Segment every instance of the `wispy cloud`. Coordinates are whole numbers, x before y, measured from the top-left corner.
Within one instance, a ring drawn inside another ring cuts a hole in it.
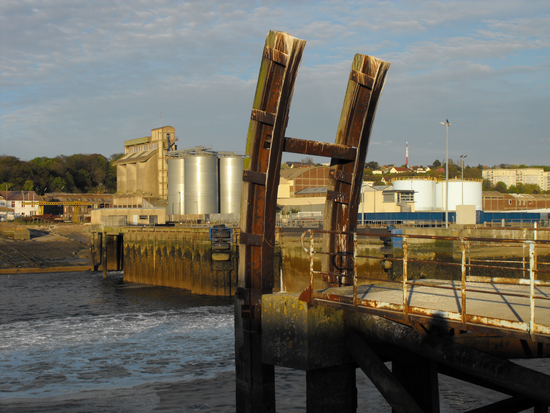
[[[415,1],[407,2],[373,1],[358,2],[338,1],[228,2],[223,1],[179,2],[154,0],[99,2],[59,0],[3,0],[0,15],[0,153],[26,158],[83,152],[109,155],[123,150],[123,140],[144,136],[159,125],[174,125],[182,147],[208,142],[218,150],[243,150],[265,34],[270,30],[282,30],[308,41],[295,90],[288,131],[292,136],[333,142],[352,58],[355,53],[373,54],[392,63],[375,122],[368,159],[399,164],[408,140],[413,164],[431,163],[437,156],[442,134],[438,122],[446,117],[453,121],[451,150],[467,154],[471,163],[547,163],[548,156],[540,147],[549,129],[550,81],[550,5],[543,1]],[[512,142],[505,149],[500,142]]]

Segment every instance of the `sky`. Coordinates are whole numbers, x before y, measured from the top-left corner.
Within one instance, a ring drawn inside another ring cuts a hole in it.
[[[469,166],[502,164],[550,165],[550,4],[549,0],[449,1],[260,1],[75,0],[0,0],[0,154],[31,161],[34,157],[98,153],[107,157],[124,151],[124,140],[150,136],[150,130],[167,125],[175,127],[179,149],[200,145],[211,146],[213,150],[243,153],[265,37],[270,30],[283,31],[307,41],[295,87],[286,136],[334,143],[353,55],[357,53],[371,55],[391,63],[373,126],[367,161],[404,165],[406,141],[409,145],[409,165],[428,165],[445,159],[446,131],[440,122],[449,119],[449,158],[458,163],[462,154]],[[301,160],[303,156],[289,153],[282,160]]]

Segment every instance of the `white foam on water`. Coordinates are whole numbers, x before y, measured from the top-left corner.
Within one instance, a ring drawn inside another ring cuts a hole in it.
[[[194,379],[211,377],[220,372],[232,370],[234,366],[233,341],[233,308],[229,306],[217,307],[197,307],[179,311],[71,317],[67,318],[13,323],[0,326],[0,398],[20,398],[47,397],[103,388],[130,387],[153,381]]]

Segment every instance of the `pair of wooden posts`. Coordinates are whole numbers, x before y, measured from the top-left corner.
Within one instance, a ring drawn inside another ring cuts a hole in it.
[[[106,232],[92,232],[91,249],[91,271],[97,271],[101,267],[103,272],[103,276],[106,277],[108,270],[115,271],[119,271],[123,269],[123,264],[124,260],[123,255],[123,233],[109,234]]]
[[[273,268],[277,195],[282,153],[289,152],[330,158],[331,168],[328,185],[323,229],[338,232],[354,232],[357,226],[358,208],[362,185],[365,160],[376,110],[390,64],[370,56],[356,54],[353,61],[336,138],[334,144],[285,137],[285,133],[295,81],[306,42],[281,32],[271,31],[266,39],[247,137],[242,192],[239,278],[236,298],[235,331],[237,388],[236,400],[238,412],[258,412],[275,411],[274,366],[262,363],[261,315],[262,295],[273,292]],[[348,254],[352,247],[351,239],[333,236],[325,237],[323,250]],[[351,277],[325,278],[329,284],[349,284]],[[327,271],[331,271],[334,264],[328,260],[322,264]]]

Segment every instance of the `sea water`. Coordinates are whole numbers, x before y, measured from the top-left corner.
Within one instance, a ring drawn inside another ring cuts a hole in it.
[[[233,308],[231,299],[192,295],[189,291],[122,282],[122,274],[111,274],[105,279],[98,273],[78,273],[0,275],[0,410],[13,411],[36,411],[39,407],[46,411],[54,405],[62,411],[73,411],[79,405],[86,411],[148,411],[158,403],[158,396],[147,401],[148,385],[159,386],[181,382],[211,379],[221,374],[234,371]],[[107,406],[101,407],[102,399],[109,399]],[[128,399],[118,404],[121,395]]]
[[[122,273],[111,273],[104,279],[101,273],[71,273],[0,275],[0,412],[47,412],[54,411],[66,413],[87,412],[235,412],[234,331],[232,299],[194,295],[185,290],[122,282]],[[441,412],[464,411],[503,399],[507,396],[439,375]],[[276,390],[277,410],[287,412],[306,412],[306,385],[304,372],[276,367]],[[391,408],[361,371],[357,369],[358,412],[390,412]],[[550,370],[548,359],[520,361],[548,374]]]

